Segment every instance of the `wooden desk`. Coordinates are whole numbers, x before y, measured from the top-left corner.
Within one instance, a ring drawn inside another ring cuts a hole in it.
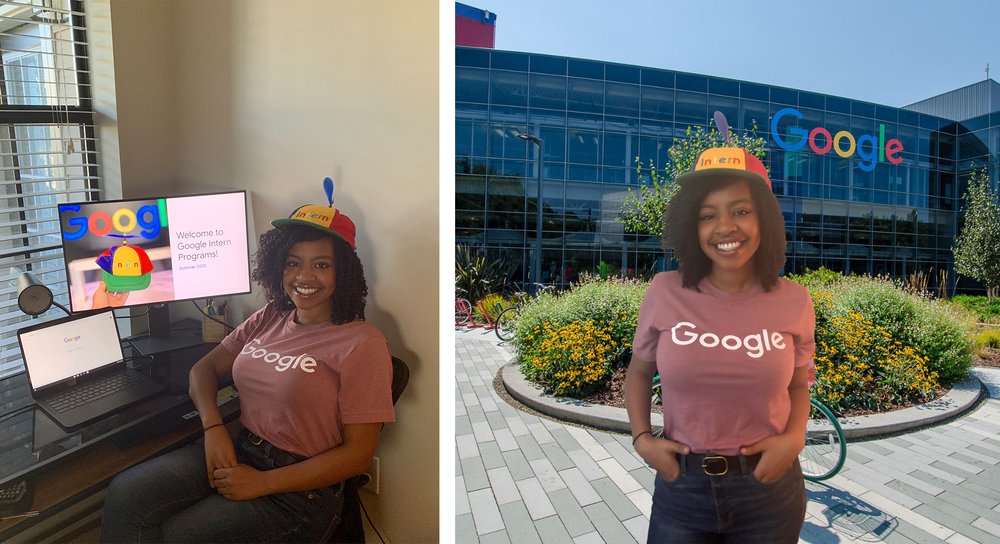
[[[5,440],[0,445],[0,452],[6,455],[0,461],[0,485],[6,485],[26,478],[34,492],[32,510],[39,511],[39,516],[0,521],[0,542],[35,542],[52,538],[68,527],[87,525],[88,516],[99,523],[99,510],[103,500],[103,492],[112,478],[124,469],[195,440],[201,436],[200,421],[187,394],[187,372],[194,363],[215,345],[206,345],[158,356],[147,370],[153,377],[169,384],[165,392],[84,427],[68,431],[59,427],[38,408],[30,409],[14,417],[33,422],[31,432],[17,431],[17,441]],[[231,396],[232,388],[223,388],[220,410],[227,423],[236,420],[239,414],[239,398]],[[17,378],[0,381],[0,398],[6,400],[2,393],[20,388]],[[0,433],[6,429],[0,413]]]

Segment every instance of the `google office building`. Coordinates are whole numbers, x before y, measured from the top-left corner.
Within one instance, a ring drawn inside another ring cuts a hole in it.
[[[721,111],[737,133],[752,129],[767,142],[765,163],[784,214],[788,247],[785,271],[799,273],[822,266],[847,273],[888,274],[902,279],[920,271],[931,276],[932,288],[942,269],[948,271],[949,284],[956,280],[951,249],[959,229],[962,198],[973,170],[988,167],[992,182],[996,183],[995,155],[1000,151],[1000,84],[990,79],[900,108],[796,89],[668,70],[574,58],[458,46],[456,50],[456,243],[484,250],[489,257],[513,262],[515,281],[529,282],[537,239],[538,169],[537,145],[541,152],[541,281],[563,283],[581,271],[604,271],[642,276],[675,267],[656,237],[627,233],[617,220],[627,191],[650,181],[649,164],[662,171],[670,146],[693,126],[709,127],[714,111]]]

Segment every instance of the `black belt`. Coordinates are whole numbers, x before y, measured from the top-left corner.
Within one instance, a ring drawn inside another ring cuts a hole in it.
[[[702,454],[677,454],[681,475],[685,475],[689,469],[695,473],[701,472],[710,476],[722,476],[732,472],[737,472],[744,476],[751,475],[760,459],[761,453],[748,456],[739,455],[735,456],[724,456],[712,453]]]
[[[264,451],[265,454],[270,456],[275,460],[286,465],[295,463],[306,459],[306,457],[288,452],[275,446],[262,437],[254,433],[245,427],[242,427],[240,432],[244,434],[251,445]],[[340,493],[344,490],[347,479],[328,487],[336,493]]]

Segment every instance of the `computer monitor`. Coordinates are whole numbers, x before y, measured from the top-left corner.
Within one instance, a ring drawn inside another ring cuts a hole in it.
[[[246,191],[185,196],[58,204],[60,225],[72,313],[113,306],[118,307],[149,306],[149,335],[143,344],[134,343],[143,354],[172,349],[200,341],[200,335],[171,332],[167,304],[173,302],[250,293],[250,278]]]

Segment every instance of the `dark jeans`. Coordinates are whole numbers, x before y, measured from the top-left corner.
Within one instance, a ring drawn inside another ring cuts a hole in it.
[[[693,463],[688,463],[687,471],[672,482],[656,476],[648,539],[648,543],[695,544],[717,543],[736,544],[772,544],[797,543],[804,522],[806,502],[804,482],[798,460],[778,481],[768,484],[760,484],[752,474],[752,464],[737,463],[723,476],[711,476]],[[708,472],[721,472],[713,466]]]
[[[195,444],[163,455],[131,468],[117,476],[110,485],[104,505],[100,541],[109,543],[126,542],[242,542],[325,542],[340,522],[344,499],[343,486],[339,484],[325,489],[270,495],[246,501],[232,501],[224,498],[209,486],[203,445]],[[298,462],[301,458],[272,447],[267,441],[255,446],[253,439],[246,430],[240,432],[234,444],[239,462],[262,471]]]

